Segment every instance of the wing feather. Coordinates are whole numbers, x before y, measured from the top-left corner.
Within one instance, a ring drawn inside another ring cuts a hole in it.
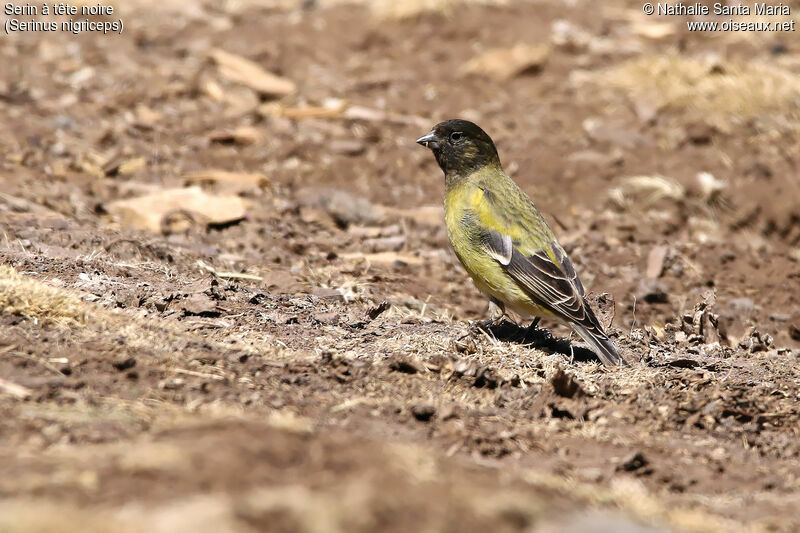
[[[589,328],[602,330],[594,314],[585,302],[584,289],[567,255],[555,241],[550,244],[552,256],[544,250],[540,250],[526,257],[514,246],[510,237],[491,230],[483,241],[488,254],[497,260],[528,295],[539,305],[568,321],[583,325]]]
[[[507,234],[503,235],[495,231],[490,231],[485,238],[485,250],[490,256],[504,266],[508,266],[512,258],[513,246],[511,236]]]

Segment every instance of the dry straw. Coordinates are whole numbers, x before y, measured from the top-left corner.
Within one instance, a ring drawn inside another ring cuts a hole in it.
[[[683,108],[723,114],[735,114],[746,117],[769,111],[778,111],[784,113],[791,110],[800,111],[800,77],[793,73],[776,65],[764,64],[741,64],[664,55],[660,57],[647,57],[634,59],[598,72],[590,77],[593,82],[629,91],[635,95],[654,99],[659,108]]]
[[[76,322],[83,322],[86,318],[86,305],[75,295],[65,290],[50,286],[42,282],[18,274],[14,268],[6,265],[0,265],[0,313],[22,316],[38,323],[65,325]]]

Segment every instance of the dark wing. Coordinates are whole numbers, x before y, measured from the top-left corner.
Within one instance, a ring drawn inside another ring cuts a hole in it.
[[[514,249],[511,236],[507,234],[501,234],[495,231],[491,231],[486,234],[485,239],[484,247],[487,253],[494,259],[504,266],[508,266],[511,261]]]
[[[567,255],[556,242],[550,244],[555,261],[543,249],[529,256],[523,255],[511,242],[510,237],[502,235],[495,231],[489,231],[484,239],[484,246],[488,253],[504,266],[506,271],[525,291],[536,303],[569,322],[573,322],[589,328],[597,328],[602,331],[594,314],[584,299],[584,289]],[[508,258],[506,262],[500,259]]]

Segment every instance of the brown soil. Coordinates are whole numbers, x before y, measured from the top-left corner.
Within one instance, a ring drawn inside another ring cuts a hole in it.
[[[385,10],[392,2],[359,3],[127,2],[118,10],[126,25],[122,36],[18,33],[0,38],[0,439],[0,531],[738,531],[797,531],[800,500],[800,181],[800,50],[794,35],[688,33],[682,19],[643,19],[640,5],[622,1],[565,3],[556,0],[500,6],[474,2],[432,2],[439,8],[396,20]],[[487,307],[449,250],[441,218],[442,178],[430,153],[412,142],[437,121],[458,116],[475,120],[495,138],[506,168],[547,214],[589,288],[616,300],[613,338],[632,366],[607,371],[561,326],[535,333],[506,322],[488,332],[473,332],[468,322],[486,317]],[[208,194],[236,195],[249,203],[245,219],[220,224],[176,212],[153,234],[112,215],[115,201],[187,185],[187,175],[211,169],[239,172],[237,182],[199,183]],[[486,49],[510,47],[520,42],[550,45],[546,63],[502,81],[461,73],[465,63]],[[296,82],[297,92],[276,102],[226,78],[211,58],[218,47]],[[351,111],[309,118],[289,116],[294,108],[333,107],[337,98]],[[649,25],[672,22],[671,32]]]

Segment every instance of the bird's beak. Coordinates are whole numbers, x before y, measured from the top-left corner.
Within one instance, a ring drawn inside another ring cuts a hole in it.
[[[437,147],[436,143],[439,139],[432,130],[431,132],[423,136],[416,140],[416,143],[424,146],[430,148],[435,148]]]

